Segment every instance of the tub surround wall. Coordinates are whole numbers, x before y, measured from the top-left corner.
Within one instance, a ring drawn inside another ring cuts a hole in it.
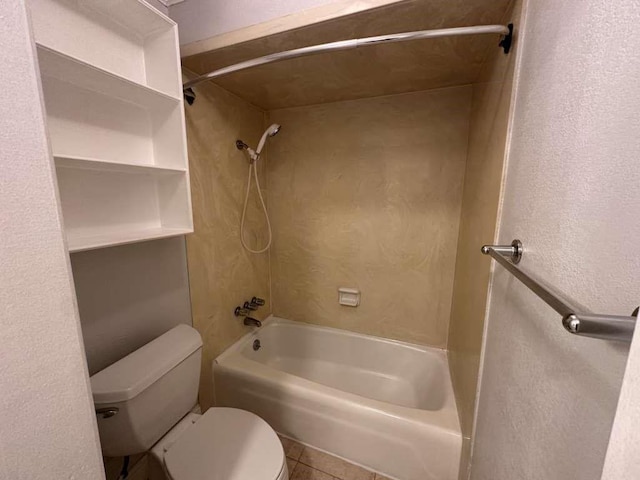
[[[193,319],[193,324],[203,337],[202,376],[200,395],[201,407],[206,408],[213,404],[212,372],[211,368],[212,360],[235,341],[251,329],[232,313],[237,305],[255,295],[266,299],[267,304],[253,315],[261,320],[270,313],[269,274],[269,253],[256,255],[245,252],[239,240],[240,217],[245,193],[248,170],[247,156],[235,148],[235,139],[242,139],[254,148],[262,134],[265,120],[264,112],[211,83],[198,86],[198,97],[194,105],[186,106],[186,118],[195,232],[187,237],[187,250]],[[266,229],[254,186],[248,217],[246,238],[254,248],[266,243]]]
[[[466,153],[471,87],[465,86],[431,91],[272,111],[268,120],[282,125],[282,131],[270,144],[268,164],[269,206],[274,233],[271,263],[274,313],[281,317],[439,347],[446,347],[455,260]],[[337,288],[342,286],[360,288],[363,302],[356,308],[339,306]]]
[[[521,1],[517,0],[503,22],[516,24],[515,40],[509,55],[498,49],[490,51],[479,78],[473,85],[473,94],[469,135],[469,141],[457,253],[451,317],[449,326],[448,351],[449,363],[460,416],[461,425],[467,448],[464,457],[468,456],[469,448],[468,441],[471,436],[477,389],[479,367],[491,266],[491,259],[480,254],[480,245],[495,243],[498,212],[505,157],[516,51],[518,47],[517,36],[521,12]]]

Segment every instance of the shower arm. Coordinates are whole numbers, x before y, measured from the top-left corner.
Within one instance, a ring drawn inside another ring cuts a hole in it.
[[[503,48],[505,53],[509,52],[512,42],[513,24],[506,25],[487,25],[416,31],[339,41],[300,48],[276,53],[248,60],[212,71],[184,83],[183,89],[185,92],[194,86],[202,82],[240,71],[263,65],[285,60],[327,52],[353,49],[366,46],[400,42],[423,39],[483,34],[499,34],[503,36],[498,45]]]

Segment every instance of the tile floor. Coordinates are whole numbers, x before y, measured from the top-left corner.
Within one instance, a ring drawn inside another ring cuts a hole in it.
[[[389,480],[388,478],[365,469],[328,454],[300,444],[290,439],[280,436],[286,457],[290,480]]]

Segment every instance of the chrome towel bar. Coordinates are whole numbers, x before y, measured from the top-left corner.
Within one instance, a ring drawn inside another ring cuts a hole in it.
[[[522,243],[518,240],[514,240],[511,245],[486,245],[482,247],[482,253],[490,256],[500,264],[558,313],[562,316],[562,323],[565,329],[572,334],[608,340],[630,342],[632,338],[638,313],[638,307],[631,316],[623,316],[585,313],[580,313],[565,300],[561,298],[528,274],[516,266],[521,260],[523,253]]]

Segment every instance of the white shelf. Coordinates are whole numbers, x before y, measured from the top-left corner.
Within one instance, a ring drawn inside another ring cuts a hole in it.
[[[117,92],[100,92],[82,87],[71,82],[75,77],[65,79],[47,75],[53,68],[44,68],[42,72],[42,84],[47,114],[49,134],[54,154],[85,158],[111,158],[121,163],[134,163],[179,168],[187,165],[182,101],[170,99],[163,95],[150,94],[147,88],[114,88]],[[130,90],[129,94],[140,94],[137,102],[125,100],[117,96],[123,90]],[[118,86],[115,77],[111,77]]]
[[[54,157],[56,168],[67,168],[83,170],[89,170],[109,172],[120,172],[132,174],[163,175],[169,174],[178,175],[186,173],[186,168],[171,168],[152,165],[130,164],[94,158],[85,158],[56,154]]]
[[[67,234],[67,240],[68,248],[70,253],[85,251],[100,248],[127,244],[188,234],[192,232],[192,229],[169,228],[160,227],[137,231],[97,233],[93,235],[87,235],[83,236],[79,235]]]
[[[56,168],[59,194],[69,250],[75,252],[190,233],[193,229],[177,31],[175,23],[140,0],[29,0],[47,116],[47,127]]]
[[[180,98],[172,96],[153,88],[121,76],[116,73],[108,71],[43,45],[37,44],[38,59],[41,75],[58,79],[75,85],[81,88],[139,105],[148,109],[163,108],[172,108],[180,102]]]
[[[60,197],[69,246],[74,251],[95,248],[98,242],[94,239],[135,239],[139,241],[158,238],[159,232],[187,232],[193,229],[190,209],[188,177],[185,172],[159,168],[85,161],[74,159],[57,159],[56,168]],[[106,242],[99,246],[108,246]],[[119,240],[116,244],[124,242]]]
[[[176,67],[178,59],[176,24],[140,0],[115,1],[95,0],[30,0],[31,14],[35,37],[38,44],[133,81],[163,92],[177,98],[181,93],[181,74]]]

